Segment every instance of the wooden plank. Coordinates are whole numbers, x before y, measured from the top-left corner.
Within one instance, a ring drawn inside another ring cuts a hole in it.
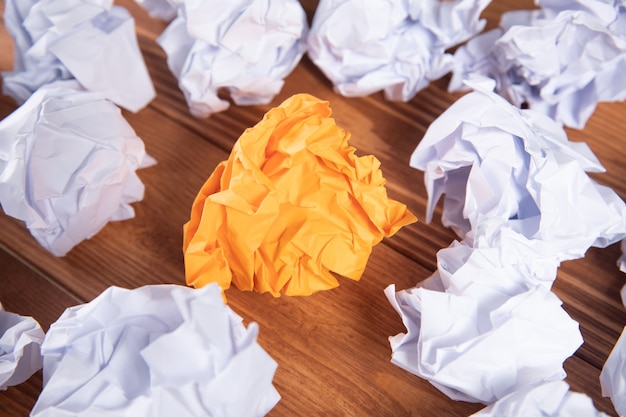
[[[622,199],[626,199],[626,165],[625,161],[626,155],[626,149],[624,145],[624,128],[626,124],[624,117],[626,113],[626,101],[609,103],[600,103],[583,130],[567,129],[569,140],[586,143],[591,149],[607,171],[603,173],[591,173],[590,176],[597,182],[613,189]]]
[[[0,391],[0,416],[5,417],[27,417],[34,405],[41,391],[42,381],[41,371],[39,371],[27,381],[16,386],[8,387],[6,391]]]
[[[33,270],[3,248],[0,251],[0,300],[5,310],[25,316],[30,316],[37,320],[45,332],[52,322],[56,321],[66,307],[84,302],[74,295],[66,288],[51,280],[40,271]]]
[[[564,307],[573,319],[579,322],[585,342],[576,354],[600,370],[619,337],[626,322],[626,311],[619,296],[626,277],[617,268],[615,263],[620,254],[619,243],[605,249],[595,248],[590,249],[584,259],[566,262],[561,267],[553,289],[556,294],[564,301]]]

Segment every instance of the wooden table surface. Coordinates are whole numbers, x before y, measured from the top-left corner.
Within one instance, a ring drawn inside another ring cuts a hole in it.
[[[448,77],[436,82],[407,103],[387,102],[379,93],[365,98],[344,98],[334,93],[330,83],[306,56],[288,78],[281,93],[268,106],[232,107],[205,120],[191,117],[183,97],[167,67],[165,54],[154,41],[167,24],[148,17],[132,0],[115,2],[127,7],[136,20],[139,43],[158,95],[148,107],[136,114],[123,113],[145,143],[147,150],[159,163],[138,173],[147,188],[143,202],[134,204],[136,217],[128,221],[110,223],[93,238],[80,244],[63,258],[55,258],[37,244],[23,223],[0,213],[0,300],[7,310],[36,318],[46,330],[67,307],[89,301],[111,285],[133,288],[148,284],[185,283],[182,250],[182,226],[188,219],[193,198],[218,163],[227,158],[232,146],[244,129],[257,123],[265,112],[296,92],[306,92],[330,101],[337,124],[352,132],[351,144],[358,149],[358,155],[373,154],[381,160],[390,196],[408,205],[412,212],[423,220],[427,198],[422,172],[408,166],[409,157],[430,123],[459,96],[446,93]],[[279,297],[230,289],[227,294],[230,306],[248,322],[256,321],[260,327],[259,342],[279,364],[274,383],[282,398],[270,416],[465,416],[481,409],[483,405],[452,401],[424,380],[391,364],[388,337],[404,330],[401,321],[384,296],[383,289],[394,282],[398,289],[409,288],[435,271],[437,250],[448,246],[456,235],[441,225],[439,207],[432,224],[415,223],[375,247],[361,282],[340,278],[340,287],[308,297]],[[560,268],[553,290],[561,298],[568,313],[580,324],[585,343],[565,364],[571,389],[589,394],[598,409],[616,416],[609,399],[601,397],[598,375],[626,321],[619,293],[626,276],[615,267],[620,253],[618,244],[606,248],[589,250],[584,259],[565,262]],[[571,140],[587,142],[608,171],[592,177],[614,189],[622,198],[626,198],[626,103],[601,103],[583,131],[567,130]],[[27,417],[41,389],[41,371],[26,382],[0,393],[0,417]],[[502,11],[532,7],[532,1],[497,0],[484,13],[490,27],[496,26]],[[4,26],[0,26],[0,71],[12,69],[12,42]],[[11,99],[3,95],[0,99],[0,119],[17,108]],[[313,15],[317,1],[302,1],[310,19]]]

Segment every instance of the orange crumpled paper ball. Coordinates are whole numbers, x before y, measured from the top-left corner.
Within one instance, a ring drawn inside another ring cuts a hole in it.
[[[356,157],[354,148],[348,145],[349,133],[336,125],[328,103],[306,94],[297,94],[269,111],[257,125],[246,130],[234,145],[228,160],[220,163],[201,189],[193,204],[190,221],[184,225],[184,254],[187,284],[198,288],[215,281],[224,289],[230,288],[231,280],[239,289],[290,295],[308,295],[340,285],[330,271],[355,280],[361,277],[373,246],[402,227],[417,220],[404,205],[387,197],[379,161],[373,156]]]

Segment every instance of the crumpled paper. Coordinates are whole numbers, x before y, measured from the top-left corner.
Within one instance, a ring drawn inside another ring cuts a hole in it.
[[[482,303],[484,308],[493,309],[511,297],[527,291],[537,286],[550,290],[555,279],[560,262],[547,251],[538,253],[535,242],[514,231],[510,226],[493,222],[494,230],[479,237],[473,241],[455,241],[447,248],[442,249],[437,253],[438,269],[430,279],[419,284],[430,289],[436,289],[470,297]]]
[[[613,404],[620,417],[626,415],[626,327],[625,327],[607,359],[600,375],[600,380],[603,397],[610,397]]]
[[[100,92],[108,99],[122,107],[135,112],[147,105],[155,97],[155,91],[137,43],[133,19],[124,7],[112,6],[113,0],[6,0],[4,22],[15,43],[14,71],[3,73],[3,93],[12,97],[19,104],[25,102],[31,94],[41,86],[59,80],[76,79],[85,89]]]
[[[0,390],[5,390],[9,386],[15,386],[25,381],[42,367],[42,357],[40,351],[40,346],[44,339],[44,333],[41,327],[33,318],[21,316],[13,313],[6,312],[0,303]]]
[[[415,287],[396,293],[393,286],[387,288],[386,295],[403,320],[407,331],[390,338],[393,362],[430,382],[452,399],[491,404],[519,390],[565,378],[562,364],[583,342],[578,326],[561,307],[561,302],[550,290],[561,261],[582,257],[590,245],[605,246],[623,239],[626,234],[626,205],[613,191],[592,181],[585,171],[603,171],[601,166],[586,144],[569,142],[563,128],[552,119],[532,110],[520,110],[493,92],[494,80],[483,79],[467,83],[475,90],[462,97],[432,123],[411,158],[411,166],[424,170],[429,199],[428,222],[439,198],[444,194],[443,223],[453,228],[463,240],[439,251],[437,271]]]
[[[626,36],[626,7],[626,0],[613,0],[609,1],[603,0],[535,0],[536,5],[540,7],[539,9],[524,11],[516,11],[505,13],[503,17],[503,22],[505,27],[509,27],[517,23],[527,24],[535,20],[542,19],[555,19],[559,13],[569,10],[574,11],[580,11],[599,19],[602,24],[613,33],[623,37]],[[506,20],[511,20],[510,24]]]
[[[578,10],[566,10],[567,3],[580,3],[574,0],[566,2],[542,1],[548,6],[559,7],[532,11],[518,11],[505,13],[502,17],[501,27],[480,35],[455,51],[453,75],[449,87],[450,91],[464,90],[463,81],[481,75],[496,79],[496,91],[518,107],[525,105],[546,115],[567,126],[582,129],[594,111],[598,102],[623,101],[626,97],[626,78],[622,76],[626,71],[626,35],[613,29],[616,25],[626,32],[626,9],[624,5],[614,7],[606,2],[590,1]]]
[[[25,222],[31,233],[39,243],[56,256],[63,256],[78,243],[93,236],[109,221],[125,220],[134,217],[134,211],[130,204],[143,199],[144,187],[135,171],[155,162],[145,153],[144,144],[121,114],[120,109],[98,92],[85,91],[76,81],[70,80],[48,84],[38,90],[20,107],[0,122],[0,203],[5,213]]]
[[[388,100],[408,101],[433,80],[440,78],[452,69],[452,56],[444,51],[463,42],[483,29],[485,21],[479,19],[480,14],[491,0],[429,1],[339,0],[321,0],[317,7],[308,40],[308,53],[312,60],[333,83],[337,92],[348,97],[369,95],[382,89]]]
[[[427,218],[428,222],[440,197],[445,193],[442,221],[462,238],[471,240],[498,228],[482,226],[485,221],[506,223],[523,236],[536,242],[538,246],[537,253],[555,256],[560,261],[582,257],[590,246],[605,247],[626,237],[626,205],[614,191],[593,181],[586,172],[600,172],[604,170],[586,144],[568,141],[566,134],[558,124],[546,116],[531,110],[520,110],[492,92],[493,82],[484,80],[468,84],[476,90],[462,97],[433,122],[412,155],[410,165],[424,171],[429,198]]]
[[[168,56],[168,66],[179,82],[179,86],[185,96],[191,113],[200,118],[228,109],[230,103],[219,95],[221,89],[227,90],[232,100],[238,105],[268,104],[284,85],[283,79],[290,74],[305,52],[305,41],[308,28],[305,12],[297,0],[268,1],[264,0],[243,0],[224,2],[220,0],[206,1],[177,0],[178,14],[157,40]]]
[[[405,206],[387,197],[379,161],[373,156],[356,157],[354,148],[348,145],[349,133],[336,125],[327,102],[299,93],[268,112],[257,125],[246,130],[235,144],[228,160],[220,163],[200,191],[192,207],[191,219],[184,227],[184,247],[187,284],[199,287],[216,280],[224,290],[230,287],[231,280],[239,289],[290,295],[308,295],[318,291],[336,287],[339,283],[330,271],[357,280],[361,277],[373,245],[416,219]]]
[[[404,369],[427,380],[451,399],[472,402],[492,403],[524,387],[546,381],[560,380],[564,378],[563,362],[574,353],[583,342],[578,326],[561,307],[561,302],[549,289],[556,276],[557,263],[549,258],[526,260],[526,254],[522,249],[524,239],[511,230],[503,234],[501,246],[473,247],[464,242],[455,242],[448,248],[438,252],[438,269],[432,276],[412,288],[396,292],[393,284],[385,290],[387,298],[402,319],[407,331],[389,338],[392,351],[392,362]]]
[[[554,381],[534,386],[528,386],[505,397],[497,402],[474,414],[470,417],[533,417],[537,416],[548,417],[608,417],[608,415],[595,409],[592,399],[585,394],[570,391],[568,384],[562,381]]]
[[[44,386],[40,396],[31,413],[31,417],[43,417],[63,415],[100,416],[171,416],[182,417],[213,416],[263,416],[281,399],[271,382],[278,364],[256,343],[258,327],[254,322],[245,328],[240,317],[223,303],[218,285],[210,285],[200,290],[174,285],[154,285],[128,290],[113,286],[89,303],[67,309],[50,328],[42,345]]]
[[[175,17],[177,13],[176,4],[177,0],[135,0],[137,4],[143,7],[148,13],[151,17],[160,19],[164,21],[171,21]]]

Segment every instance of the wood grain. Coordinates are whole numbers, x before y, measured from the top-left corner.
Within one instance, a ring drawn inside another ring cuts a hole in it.
[[[89,301],[110,285],[134,288],[143,285],[165,283],[184,284],[182,229],[197,191],[219,161],[226,159],[234,142],[246,128],[258,123],[265,112],[296,92],[306,92],[330,101],[337,123],[352,133],[351,143],[360,155],[373,154],[381,160],[390,196],[407,204],[421,220],[424,216],[427,199],[422,173],[408,166],[409,156],[432,121],[460,96],[447,93],[447,77],[434,83],[408,103],[385,102],[381,94],[351,99],[334,94],[330,83],[306,56],[287,79],[281,93],[267,106],[235,107],[204,120],[190,116],[185,100],[167,66],[165,55],[155,41],[167,24],[151,18],[132,0],[115,2],[128,8],[135,18],[140,47],[157,91],[157,98],[141,113],[123,113],[159,164],[138,172],[147,189],[144,201],[135,205],[136,217],[127,221],[110,223],[90,241],[83,242],[62,259],[51,256],[33,240],[23,223],[0,213],[0,300],[8,310],[35,317],[46,329],[67,307]],[[454,233],[440,225],[440,206],[431,225],[419,221],[375,247],[362,280],[358,282],[339,277],[341,287],[309,297],[282,297],[228,290],[229,305],[248,322],[260,323],[259,342],[279,364],[274,383],[283,397],[270,416],[326,415],[343,416],[464,416],[477,411],[482,405],[451,401],[427,382],[391,364],[387,338],[405,329],[381,291],[392,282],[399,288],[407,288],[429,276],[436,267],[436,253],[456,239]],[[562,264],[554,288],[569,314],[579,323],[586,343],[565,364],[571,389],[588,394],[600,410],[616,416],[609,399],[601,397],[598,375],[626,321],[626,316],[619,294],[625,276],[614,265],[621,252],[616,244],[608,248],[591,248],[584,258]],[[624,141],[626,103],[602,103],[583,131],[567,130],[571,140],[587,142],[607,170],[592,177],[611,188],[626,199],[626,153]],[[25,383],[0,393],[0,417],[27,417],[41,389],[41,372]],[[502,11],[534,7],[531,0],[498,0],[484,12],[488,27],[495,27]],[[13,46],[4,26],[0,26],[0,71],[12,68]],[[11,99],[3,95],[0,99],[0,117],[4,117],[17,107]],[[318,2],[302,1],[310,21]]]

